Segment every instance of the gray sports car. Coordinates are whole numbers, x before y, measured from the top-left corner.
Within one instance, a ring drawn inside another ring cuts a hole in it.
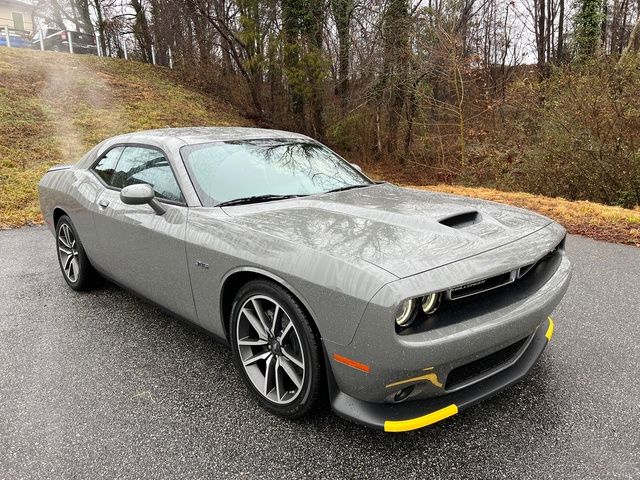
[[[89,288],[98,276],[106,277],[183,319],[200,326],[231,347],[241,376],[254,397],[269,411],[293,419],[311,411],[327,392],[333,409],[345,418],[388,431],[408,431],[440,421],[516,382],[530,370],[554,332],[551,314],[567,289],[572,268],[564,250],[565,232],[559,224],[531,212],[494,203],[404,188],[369,180],[359,169],[309,137],[282,131],[236,128],[191,128],[147,131],[110,138],[97,145],[76,164],[51,168],[38,185],[42,212],[55,237],[57,254],[64,279],[75,291]]]

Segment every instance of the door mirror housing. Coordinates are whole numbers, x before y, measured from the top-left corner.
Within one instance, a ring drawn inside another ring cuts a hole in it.
[[[133,184],[135,185],[130,185],[123,188],[120,193],[120,199],[124,204],[131,205],[138,205],[147,204],[159,215],[166,213],[166,209],[156,201],[153,188],[147,184]]]
[[[350,163],[351,166],[356,170],[361,173],[363,173],[362,169],[359,165],[354,163]]]

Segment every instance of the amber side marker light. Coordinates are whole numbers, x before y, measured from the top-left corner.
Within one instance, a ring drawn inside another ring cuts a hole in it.
[[[369,366],[335,353],[333,355],[333,359],[338,362],[358,370],[368,373],[371,371]]]

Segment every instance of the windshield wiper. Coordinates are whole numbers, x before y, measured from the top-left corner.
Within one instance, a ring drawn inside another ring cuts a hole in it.
[[[219,203],[215,205],[216,207],[247,204],[264,202],[306,196],[304,195],[297,195],[293,194],[283,195],[265,194],[267,195],[261,195],[245,197],[230,200]]]
[[[353,189],[362,188],[370,186],[375,184],[359,184],[357,185],[350,185],[330,190],[323,192],[324,193],[331,193],[343,191]]]

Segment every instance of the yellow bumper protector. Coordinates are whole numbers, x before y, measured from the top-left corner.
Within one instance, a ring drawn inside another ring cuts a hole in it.
[[[554,329],[554,322],[552,318],[553,317],[548,316],[549,324],[545,335],[547,339],[547,341],[550,341],[552,337]]]
[[[423,416],[407,420],[395,421],[388,420],[384,422],[384,431],[389,432],[405,432],[421,428],[443,420],[458,413],[458,407],[454,404],[453,404]]]

